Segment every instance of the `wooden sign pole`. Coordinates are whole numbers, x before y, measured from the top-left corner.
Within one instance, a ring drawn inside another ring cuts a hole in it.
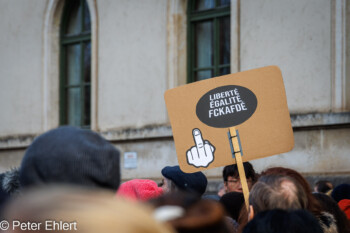
[[[232,153],[234,156],[238,169],[240,179],[243,191],[244,198],[247,211],[249,211],[249,191],[245,173],[244,166],[243,167],[241,148],[240,142],[239,135],[235,128],[236,127],[230,127],[229,130],[230,137],[232,148]]]

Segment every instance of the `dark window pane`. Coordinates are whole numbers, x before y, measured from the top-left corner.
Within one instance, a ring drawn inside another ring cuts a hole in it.
[[[80,4],[80,1],[72,1],[69,6],[69,9],[68,9],[70,12],[68,18],[68,23],[67,27],[66,34],[77,34],[81,32],[82,31],[81,24],[82,26],[81,20],[82,8]]]
[[[220,64],[229,64],[230,62],[230,17],[222,17],[224,18],[220,18],[219,22],[220,28],[219,40],[220,54]]]
[[[231,39],[230,26],[230,0],[189,0],[188,3],[189,15],[188,13],[189,33],[188,49],[189,55],[188,66],[189,82],[201,80],[230,73],[230,43]]]
[[[82,115],[81,108],[81,89],[79,88],[69,88],[67,91],[67,121],[68,125],[79,126],[81,125],[81,113]]]
[[[204,71],[200,71],[196,72],[196,81],[207,79],[211,78],[213,77],[213,73],[212,70],[206,70]]]
[[[61,90],[61,107],[60,120],[61,124],[66,124],[88,128],[91,123],[91,48],[91,41],[89,38],[91,30],[91,23],[89,10],[86,0],[66,0],[65,12],[63,13],[62,26],[64,28],[61,45],[64,52],[62,54],[62,59],[64,70],[61,70],[63,79]]]
[[[81,71],[80,66],[81,48],[82,47],[78,44],[75,45],[67,46],[67,55],[66,59],[67,75],[67,84],[70,85],[76,85],[80,84]]]
[[[215,8],[215,0],[196,0],[195,5],[195,10],[198,11],[210,9]]]
[[[195,50],[196,48],[195,57],[195,66],[198,68],[212,66],[213,64],[213,41],[214,43],[213,36],[213,22],[211,21],[207,21],[205,22],[197,23],[195,26]]]
[[[221,68],[220,71],[220,75],[223,75],[230,74],[230,67],[225,67],[227,68]]]
[[[91,43],[89,42],[84,44],[84,82],[86,83],[90,83],[91,81]]]
[[[87,32],[91,31],[91,24],[90,15],[87,2],[85,2],[84,7],[84,31],[88,31]]]
[[[91,117],[91,89],[90,85],[86,85],[88,86],[85,86],[84,99],[84,125],[90,125]]]
[[[231,2],[230,0],[219,0],[219,6],[228,6],[232,3]]]

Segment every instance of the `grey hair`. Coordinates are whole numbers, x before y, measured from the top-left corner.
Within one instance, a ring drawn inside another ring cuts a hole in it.
[[[307,199],[307,195],[301,185],[291,177],[284,176],[278,175],[268,175],[260,177],[258,181],[253,187],[250,193],[249,201],[253,208],[255,213],[276,208],[288,210],[302,209],[306,209],[308,203]]]

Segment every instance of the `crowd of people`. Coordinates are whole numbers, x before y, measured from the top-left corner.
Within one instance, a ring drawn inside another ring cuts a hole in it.
[[[316,183],[313,188],[299,172],[285,167],[271,167],[257,174],[250,162],[243,163],[249,190],[249,206],[246,206],[237,165],[226,166],[223,170],[223,185],[214,196],[206,193],[208,181],[203,172],[185,173],[177,166],[166,166],[161,170],[162,180],[161,184],[149,179],[134,179],[121,183],[120,164],[120,154],[118,149],[94,131],[67,126],[63,126],[45,133],[36,138],[26,151],[20,166],[0,174],[0,230],[17,233],[30,231],[41,232],[79,232],[94,233],[98,232],[147,233],[240,233],[350,233],[350,183],[345,183],[335,186],[327,180],[322,180]]]

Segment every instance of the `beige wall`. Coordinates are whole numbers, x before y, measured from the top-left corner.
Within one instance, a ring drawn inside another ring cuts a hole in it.
[[[1,31],[0,42],[0,104],[1,108],[0,119],[0,137],[22,134],[36,134],[42,131],[42,65],[42,34],[45,4],[45,1],[35,1],[34,5],[32,1],[10,1],[2,0],[0,3],[0,27]]]
[[[98,9],[100,18],[99,37],[99,52],[98,56],[99,64],[99,89],[98,93],[99,97],[98,102],[99,106],[98,125],[100,130],[104,131],[116,128],[138,128],[146,125],[163,124],[167,122],[167,117],[163,98],[163,94],[166,89],[167,73],[167,1],[159,0],[142,1],[132,0],[134,1],[125,0],[123,1],[98,1]]]
[[[340,173],[338,174],[349,173],[349,156],[350,148],[349,144],[350,138],[350,130],[348,129],[318,130],[311,130],[302,132],[298,131],[294,133],[295,143],[294,149],[290,152],[276,156],[272,156],[267,158],[252,161],[259,171],[265,168],[282,165],[296,170],[306,174],[314,174],[316,173],[321,174]]]
[[[286,90],[289,109],[293,113],[328,112],[331,108],[331,25],[331,5],[329,0],[310,0],[306,1],[300,0],[291,1],[287,0],[243,0],[241,4],[241,69],[244,70],[273,64],[277,65],[281,68]]]

